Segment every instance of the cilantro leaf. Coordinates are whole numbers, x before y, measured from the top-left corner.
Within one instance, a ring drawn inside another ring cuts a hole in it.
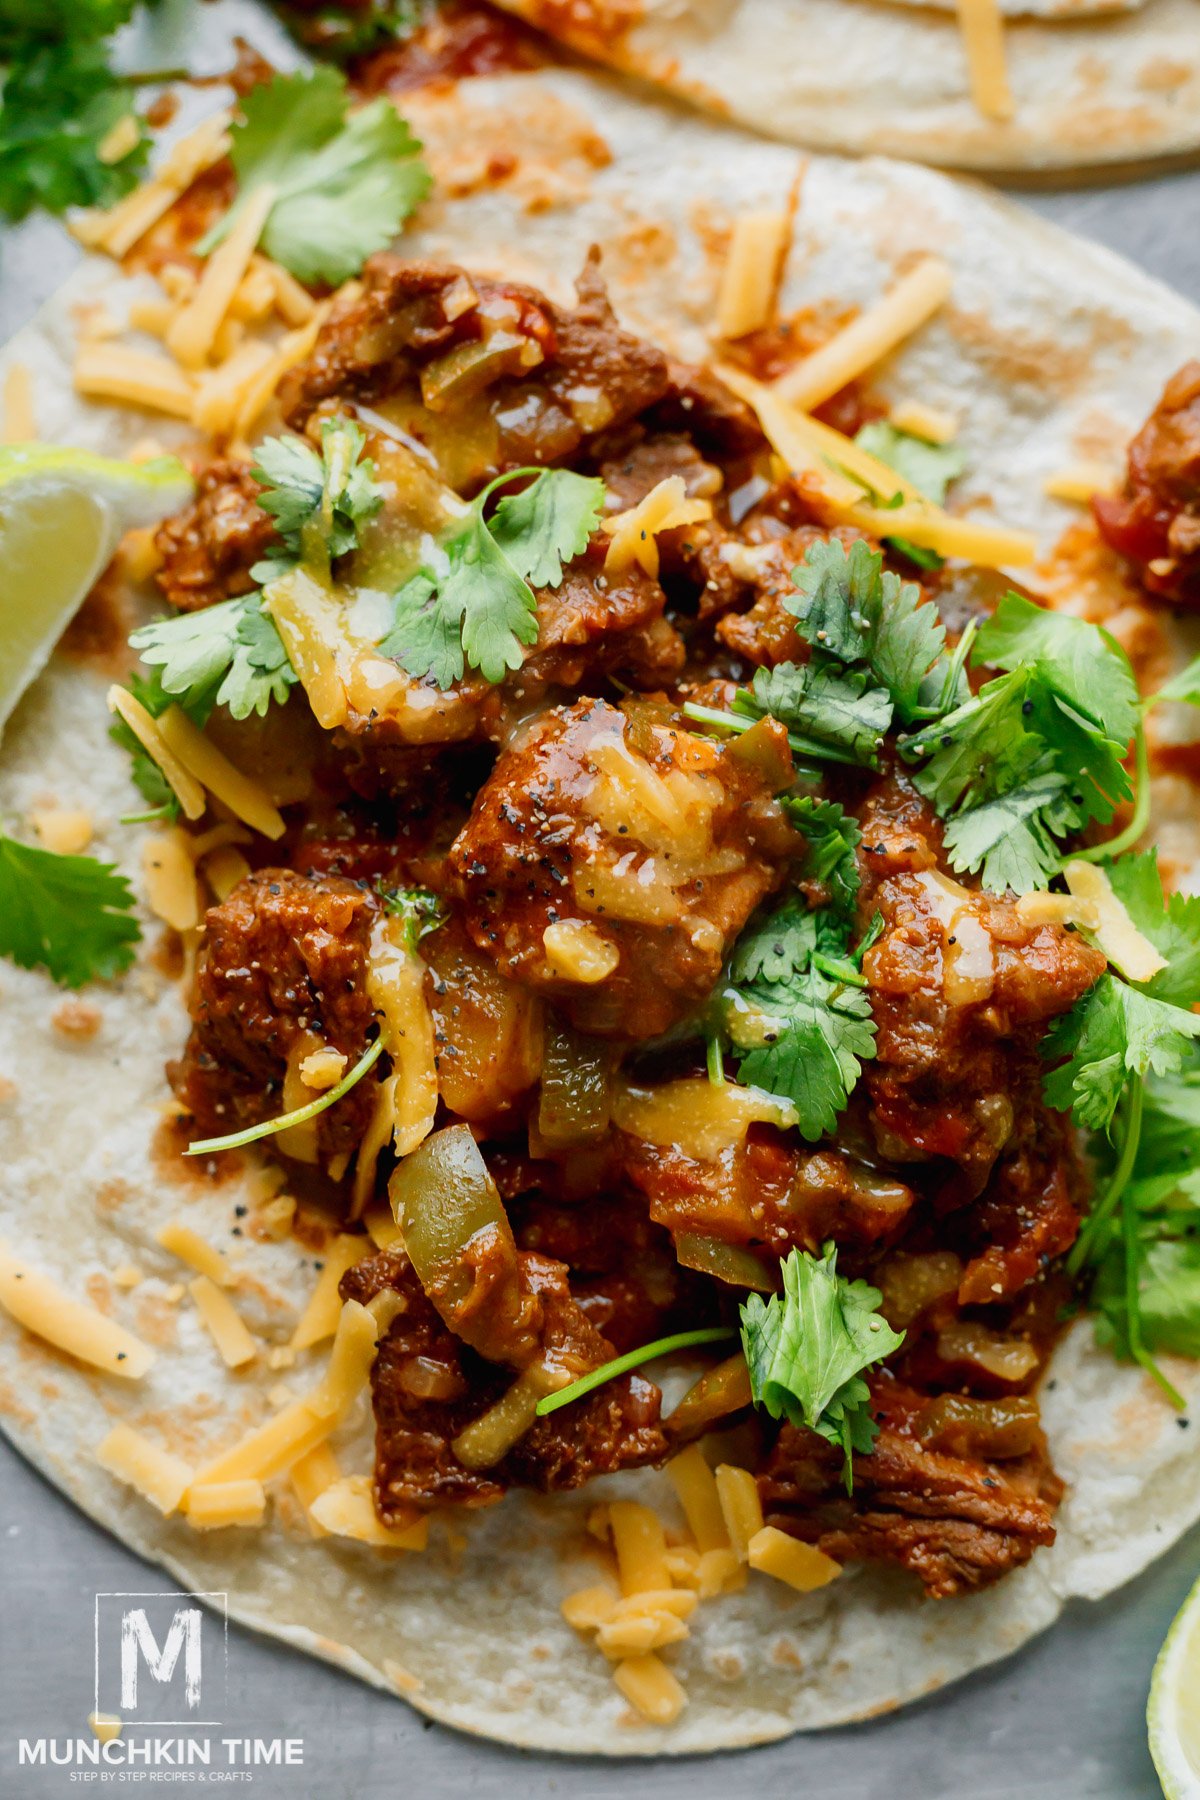
[[[789,820],[806,838],[807,849],[801,872],[804,877],[825,883],[829,887],[835,908],[846,914],[852,913],[861,882],[855,852],[861,840],[861,831],[855,819],[836,802],[811,796],[785,797],[782,803]]]
[[[1143,1080],[1150,1072],[1169,1076],[1180,1072],[1190,1041],[1200,1037],[1200,1016],[1144,993],[1106,972],[1070,1011],[1054,1022],[1043,1041],[1043,1056],[1058,1064],[1042,1080],[1046,1101],[1058,1110],[1072,1112],[1079,1125],[1096,1132],[1107,1132],[1131,1075]]]
[[[72,205],[109,206],[132,188],[147,159],[148,140],[140,125],[133,145],[114,161],[101,158],[100,151],[111,130],[132,111],[132,88],[112,75],[102,42],[73,37],[46,43],[26,42],[14,49],[4,78],[0,120],[0,214],[16,222],[38,206],[60,214]]]
[[[813,1142],[832,1130],[861,1072],[861,1061],[874,1055],[874,1027],[870,1003],[849,946],[849,921],[837,919],[830,909],[809,913],[797,895],[791,895],[772,913],[753,921],[734,948],[729,981],[719,1001],[721,1020],[739,1062],[740,1079],[791,1103],[802,1135]]]
[[[448,910],[442,898],[430,890],[417,885],[380,889],[387,913],[402,920],[405,945],[410,952],[415,951],[421,939],[438,929],[448,916]]]
[[[491,534],[515,571],[534,587],[556,587],[562,582],[563,564],[582,554],[600,523],[604,507],[604,484],[566,470],[557,470],[553,481],[540,476],[519,492],[501,498],[489,523]]]
[[[1200,897],[1180,894],[1165,895],[1154,849],[1140,854],[1126,855],[1103,865],[1115,893],[1136,926],[1166,960],[1168,966],[1141,986],[1143,992],[1185,1008],[1200,1003]]]
[[[1055,833],[1067,831],[1080,821],[1066,794],[1067,777],[1043,754],[1030,767],[1026,775],[994,797],[955,814],[947,824],[944,842],[954,868],[972,873],[984,868],[986,885],[998,891],[1009,889],[1021,894],[1043,885],[1060,865],[1061,857]]]
[[[343,417],[321,421],[321,453],[302,439],[290,436],[265,440],[258,448],[258,460],[250,471],[265,489],[258,500],[262,509],[274,518],[288,558],[294,560],[319,548],[331,561],[359,547],[361,526],[379,511],[384,500],[371,459],[362,456],[366,436],[356,421]],[[265,564],[257,563],[251,572],[255,579],[269,582],[290,566],[276,554]]]
[[[750,690],[739,690],[733,702],[736,712],[756,719],[771,715],[787,727],[797,753],[875,768],[892,715],[891,701],[884,688],[868,685],[869,677],[863,669],[841,669],[829,659],[815,657],[804,665],[786,663],[757,671]]]
[[[1147,700],[1146,705],[1157,705],[1161,700],[1200,706],[1200,657],[1196,657]]]
[[[128,883],[113,866],[91,857],[62,855],[22,844],[0,834],[0,952],[24,968],[45,967],[56,982],[75,989],[90,979],[114,977],[130,965],[142,931],[132,915],[134,900]]]
[[[847,664],[863,663],[874,682],[886,690],[900,719],[907,724],[927,715],[930,692],[939,688],[945,650],[945,632],[934,604],[924,598],[918,584],[902,582],[893,572],[882,570],[882,553],[855,539],[848,552],[840,539],[832,538],[809,545],[803,564],[792,572],[799,598],[786,603],[796,616],[801,634],[815,649]]]
[[[829,1242],[820,1258],[796,1249],[782,1262],[783,1293],[765,1301],[755,1293],[741,1307],[741,1332],[753,1401],[777,1419],[786,1417],[794,1426],[811,1430],[843,1449],[845,1487],[852,1492],[852,1452],[869,1453],[876,1435],[863,1371],[885,1360],[903,1341],[876,1310],[882,1294],[864,1281],[849,1281],[837,1273],[837,1247]]]
[[[393,626],[378,648],[417,678],[431,677],[441,689],[455,684],[470,667],[494,684],[522,665],[522,648],[537,641],[536,596],[529,582],[555,587],[562,580],[562,563],[585,550],[604,500],[603,482],[558,469],[512,471],[481,491],[436,556],[398,591]],[[527,489],[498,505],[491,521],[484,516],[485,503],[498,484],[520,475],[534,475]]]
[[[261,596],[257,592],[152,623],[133,632],[129,641],[147,665],[158,670],[163,703],[159,711],[176,699],[187,711],[207,714],[216,703],[227,706],[235,719],[243,719],[254,713],[264,716],[272,700],[283,702],[296,678],[274,622],[261,610]]]
[[[252,190],[268,183],[276,193],[261,239],[265,252],[305,283],[337,285],[358,273],[366,259],[393,241],[405,219],[430,190],[430,176],[418,153],[421,147],[389,99],[382,97],[349,113],[345,76],[325,65],[311,71],[279,76],[254,88],[241,102],[241,119],[232,126],[231,158],[239,180],[239,199],[198,246],[205,255],[223,240]]]
[[[324,59],[345,63],[392,42],[406,40],[424,23],[437,4],[437,0],[359,0],[358,4],[329,5],[287,4],[285,0],[275,0],[275,8],[289,32],[300,43]]]

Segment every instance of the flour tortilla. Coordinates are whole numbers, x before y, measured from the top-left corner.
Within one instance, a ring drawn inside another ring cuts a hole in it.
[[[713,113],[740,121],[759,132],[828,152],[900,156],[945,167],[1017,174],[1094,169],[1200,154],[1200,9],[1193,0],[1147,0],[1133,11],[1096,13],[1072,0],[1011,0],[1012,12],[1063,15],[1010,20],[1004,34],[1015,116],[1005,124],[984,118],[970,97],[963,41],[954,9],[874,0],[570,0],[498,0],[499,4],[584,54],[616,67]]]
[[[156,1231],[176,1216],[228,1251],[239,1272],[233,1297],[257,1336],[284,1344],[315,1277],[304,1252],[251,1235],[261,1190],[252,1171],[215,1185],[152,1153],[167,1059],[179,1052],[187,1027],[179,992],[150,961],[150,921],[145,951],[126,979],[81,996],[101,1017],[93,1038],[66,1038],[54,1023],[64,998],[40,973],[0,970],[0,1073],[16,1086],[0,1109],[0,1236],[74,1293],[88,1295],[161,1350],[153,1371],[137,1386],[90,1374],[0,1319],[0,1415],[13,1443],[93,1517],[192,1590],[227,1590],[232,1616],[334,1663],[460,1728],[543,1750],[635,1754],[723,1749],[874,1715],[1009,1653],[1053,1621],[1069,1596],[1101,1596],[1138,1572],[1200,1516],[1198,1449],[1147,1378],[1096,1350],[1086,1321],[1061,1344],[1043,1402],[1055,1462],[1068,1484],[1055,1546],[981,1596],[930,1604],[902,1574],[856,1568],[811,1597],[756,1576],[742,1593],[703,1603],[673,1661],[690,1697],[678,1724],[665,1731],[631,1720],[601,1656],[562,1622],[560,1599],[595,1577],[582,1520],[604,1494],[644,1495],[676,1518],[665,1478],[650,1472],[611,1478],[574,1497],[517,1496],[458,1522],[467,1546],[454,1552],[437,1524],[427,1554],[387,1556],[347,1542],[312,1540],[284,1481],[275,1484],[267,1527],[200,1534],[158,1513],[94,1464],[94,1446],[122,1418],[196,1464],[267,1416],[278,1375],[259,1362],[236,1376],[224,1368],[189,1302],[171,1306],[166,1290],[187,1273],[156,1244]],[[1047,548],[1074,515],[1042,497],[1042,476],[1084,450],[1116,454],[1172,369],[1200,345],[1200,313],[1126,264],[972,188],[908,166],[813,159],[806,176],[784,304],[869,302],[915,252],[937,250],[955,267],[953,305],[883,373],[884,388],[960,414],[974,511],[1038,530]],[[537,282],[564,298],[589,243],[602,243],[614,300],[625,320],[687,356],[703,353],[724,231],[739,209],[779,204],[798,173],[796,154],[697,120],[677,122],[598,83],[562,71],[490,79],[409,106],[439,176],[436,198],[404,242],[410,250]],[[115,822],[134,802],[125,756],[106,740],[105,672],[59,655],[19,707],[0,751],[0,815],[20,817],[48,801],[92,811],[98,844],[138,881],[140,831]],[[68,380],[76,309],[101,296],[117,321],[138,287],[89,262],[0,358],[29,365],[43,434],[118,454],[157,420],[77,401]],[[1193,859],[1195,792],[1161,785],[1156,836],[1178,862]],[[365,1398],[336,1445],[345,1472],[370,1469],[371,1428]],[[518,164],[499,188],[488,179],[484,146],[513,145]],[[298,1394],[315,1382],[324,1353],[308,1352],[283,1377]],[[1167,1358],[1169,1377],[1196,1401],[1200,1368]],[[112,1281],[132,1261],[147,1277],[132,1293]]]

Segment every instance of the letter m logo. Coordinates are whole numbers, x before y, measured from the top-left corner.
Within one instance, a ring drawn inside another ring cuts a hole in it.
[[[151,1725],[218,1725],[223,1722],[227,1677],[227,1638],[224,1593],[139,1592],[97,1594],[95,1617],[95,1710],[115,1713],[126,1720]]]
[[[198,1607],[179,1608],[174,1612],[165,1641],[160,1649],[143,1607],[136,1607],[125,1612],[122,1623],[120,1662],[120,1688],[121,1706],[126,1716],[138,1709],[139,1664],[143,1660],[151,1679],[163,1685],[170,1683],[182,1652],[185,1702],[189,1711],[196,1712],[201,1702],[202,1615]]]

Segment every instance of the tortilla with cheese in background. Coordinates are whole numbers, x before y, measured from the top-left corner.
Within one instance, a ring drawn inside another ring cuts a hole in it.
[[[754,130],[821,150],[904,157],[945,167],[1016,174],[1093,170],[1098,176],[1123,165],[1193,157],[1200,148],[1200,21],[1190,0],[1145,0],[1130,8],[998,0],[961,0],[959,6],[885,0],[570,0],[498,0],[498,4],[581,54],[610,65],[721,117],[738,120]]]
[[[149,578],[155,570],[235,597],[248,477],[225,465],[201,494],[225,508],[216,527],[191,513],[159,535],[134,534],[7,726],[0,752],[0,808],[6,821],[83,810],[91,821],[92,851],[117,863],[138,893],[145,937],[134,966],[117,979],[67,997],[38,969],[5,965],[0,1000],[0,1410],[13,1443],[87,1513],[190,1590],[228,1592],[231,1616],[395,1693],[441,1721],[512,1744],[565,1753],[658,1754],[752,1745],[800,1730],[863,1719],[932,1690],[1016,1649],[1051,1624],[1071,1597],[1098,1598],[1135,1575],[1200,1517],[1195,1435],[1151,1375],[1098,1343],[1093,1319],[1076,1318],[1058,1338],[1038,1388],[1048,1463],[1027,1394],[1033,1344],[1055,1327],[984,1328],[982,1307],[950,1322],[967,1336],[958,1373],[982,1356],[985,1374],[971,1391],[1017,1398],[1006,1418],[1021,1444],[1000,1446],[943,1508],[912,1491],[888,1510],[882,1453],[855,1443],[852,1495],[835,1444],[784,1424],[814,1446],[806,1468],[827,1485],[822,1525],[806,1526],[803,1495],[770,1503],[772,1527],[744,1470],[754,1442],[743,1395],[731,1427],[707,1444],[726,1472],[719,1495],[682,1435],[672,1476],[650,1466],[607,1474],[575,1491],[535,1492],[514,1478],[496,1505],[454,1505],[453,1480],[469,1497],[487,1497],[487,1471],[456,1463],[444,1441],[431,1451],[447,1503],[375,1510],[370,1396],[364,1385],[377,1336],[407,1346],[407,1397],[391,1417],[419,1475],[416,1413],[462,1378],[444,1361],[446,1333],[417,1289],[388,1287],[407,1266],[384,1192],[386,1152],[364,1218],[370,1235],[345,1210],[361,1133],[303,1141],[293,1126],[291,1161],[255,1160],[256,1150],[187,1160],[180,1153],[215,1105],[233,1126],[324,1093],[363,1046],[306,1041],[303,1077],[281,1066],[264,1102],[232,973],[223,1000],[200,1003],[187,1049],[197,946],[207,981],[227,971],[290,879],[271,890],[246,875],[283,854],[237,822],[301,816],[312,800],[306,758],[330,754],[306,708],[330,704],[348,732],[339,651],[301,666],[299,629],[288,639],[304,688],[282,709],[299,724],[291,765],[267,754],[267,721],[224,719],[219,742],[244,778],[240,786],[203,764],[227,802],[174,828],[117,822],[138,808],[126,748],[110,740],[109,688],[129,675],[126,633],[164,608]],[[431,195],[419,206],[399,245],[415,277],[369,274],[320,314],[286,281],[257,313],[246,294],[242,329],[225,335],[225,363],[174,363],[150,332],[168,337],[195,291],[164,251],[189,215],[186,199],[153,228],[130,272],[98,251],[2,354],[3,391],[27,393],[39,437],[106,455],[146,454],[146,437],[208,468],[212,447],[194,421],[202,409],[226,443],[238,416],[252,444],[282,428],[269,391],[287,359],[286,403],[325,417],[356,404],[381,476],[430,480],[422,432],[446,455],[471,455],[460,434],[437,437],[439,388],[427,375],[424,412],[373,389],[344,322],[389,280],[416,284],[404,336],[431,318],[419,294],[440,294],[440,328],[482,303],[511,327],[516,281],[547,296],[562,357],[565,343],[605,325],[592,245],[622,328],[694,366],[722,360],[784,460],[769,466],[765,444],[725,520],[753,514],[789,462],[798,482],[786,530],[826,543],[805,521],[842,524],[852,545],[862,518],[902,525],[956,636],[1006,587],[1002,576],[930,570],[932,549],[1014,559],[1032,533],[1038,562],[1018,571],[1027,591],[1077,617],[1105,624],[1153,686],[1184,665],[1195,648],[1186,601],[1186,545],[1149,548],[1146,581],[1100,540],[1080,496],[1121,480],[1126,444],[1200,339],[1200,312],[1102,249],[1070,237],[965,184],[882,160],[808,159],[700,118],[680,117],[567,69],[499,75],[406,96],[405,111],[434,177]],[[605,1003],[644,1010],[644,1037],[661,1036],[664,967],[599,987],[586,956],[607,952],[603,918],[554,940],[559,977],[542,964],[502,986],[478,946],[463,949],[483,1021],[463,1043],[474,1072],[447,1073],[443,1043],[441,1086],[459,1096],[459,1120],[472,1118],[471,1084],[507,1084],[517,1126],[478,1126],[504,1195],[520,1218],[524,1260],[559,1306],[551,1205],[530,1230],[523,1115],[530,1077],[530,1009],[547,993],[587,1039],[586,1007]],[[653,373],[654,426],[640,426],[628,442],[663,444],[706,492],[657,491],[655,517],[619,495],[608,542],[633,560],[595,552],[610,581],[642,599],[655,587],[638,548],[663,532],[690,555],[683,523],[703,534],[721,489],[687,437],[745,432],[750,415],[729,390],[677,373],[665,398]],[[1047,920],[1090,919],[1093,934],[1023,925],[1017,904],[983,899],[937,868],[901,881],[926,881],[930,918],[959,981],[959,1013],[974,1018],[992,976],[979,988],[980,907],[1001,908],[1012,943],[1051,945],[1074,986],[1059,1012],[1105,967],[1150,948],[1121,905],[1116,918],[1067,894],[1033,896]],[[658,1116],[630,1077],[616,1101],[635,1159],[675,1140],[701,1160],[741,1154],[748,1140],[812,1168],[813,1147],[777,1125],[797,1116],[771,1096],[738,1085],[732,1059],[722,1090],[677,1047],[675,1088],[688,1091]],[[855,1242],[862,1210],[904,1216],[929,1155],[888,1138],[900,1161],[841,1190],[843,1256],[882,1284],[893,1315],[921,1342],[921,1309],[946,1297],[945,1252],[929,1253],[928,1227],[913,1256],[863,1262]],[[913,492],[896,509],[816,438],[805,404],[854,429],[858,419],[907,421],[926,449],[953,433],[960,474],[946,510]],[[1181,705],[1151,712],[1153,839],[1165,874],[1185,891],[1196,879],[1195,709]],[[371,844],[338,846],[349,826],[317,825],[290,844],[298,883],[326,884],[324,924],[303,940],[313,982],[357,907],[383,914],[371,882],[352,887],[337,871]],[[404,689],[408,738],[458,735],[448,755],[479,758],[478,720],[500,692],[471,675],[449,695],[427,680]],[[421,1116],[421,1033],[430,1031],[420,984],[386,1028],[392,1067],[404,1075],[395,1125],[410,1148],[430,1129]],[[724,563],[740,571],[738,606],[757,593],[757,610],[737,612],[719,655],[735,681],[748,662],[737,647],[765,618],[793,630],[766,586],[755,588],[771,546],[742,540]],[[679,676],[659,594],[627,652],[651,693]],[[621,716],[611,704],[572,708],[575,693],[595,694],[586,674],[563,675],[590,627],[577,625],[549,651],[560,658],[559,707],[598,730]],[[638,1407],[646,1442],[668,1457],[657,1420],[657,1389],[640,1374],[601,1390],[625,1431]],[[693,788],[654,781],[620,738],[606,751],[639,779],[630,817],[669,833],[671,810],[645,823],[645,809]],[[744,813],[776,817],[758,782],[769,779],[779,731],[760,732],[738,779]],[[337,740],[366,805],[384,807],[381,771],[404,764],[385,744],[374,763],[348,735]],[[601,438],[612,417],[602,356],[574,390],[580,432]],[[1182,1406],[1200,1397],[1200,1365],[1168,1352],[1156,1356]],[[737,879],[759,870],[732,931],[777,877],[743,850],[725,849]],[[730,744],[719,728],[696,729],[697,756],[731,783]],[[733,1343],[685,1356],[666,1379],[674,1399]],[[689,1322],[729,1318],[715,1279],[674,1268],[707,1299]],[[415,789],[401,790],[414,814],[446,807],[432,760]],[[1136,557],[1135,497],[1112,501],[1109,531]],[[550,1437],[567,1408],[538,1421],[544,1456],[585,1458],[586,1445]],[[497,727],[508,760],[538,755],[527,720]],[[399,1169],[439,1144],[478,1157],[462,1122],[439,1128]],[[287,568],[267,579],[276,619],[307,590]],[[215,897],[224,895],[203,934],[196,927],[196,858]],[[501,806],[515,815],[538,783],[519,760]],[[400,355],[385,296],[372,327],[376,354]],[[402,966],[437,963],[437,933],[396,949]],[[894,1273],[919,1264],[924,1278],[942,1272],[916,1299],[898,1297]],[[763,286],[763,243],[774,243],[783,270],[778,294]],[[902,46],[891,67],[923,62],[906,37],[908,20],[886,15]],[[661,706],[636,733],[689,735]],[[514,385],[536,358],[515,341],[503,349]],[[487,1393],[501,1372],[475,1351],[463,1351]],[[1070,1201],[1066,1238],[1049,1239],[1033,1288],[1078,1224]],[[431,1291],[478,1345],[458,1301],[442,1286]],[[272,525],[256,508],[255,558],[269,554]],[[733,1246],[736,1270],[783,1252]],[[729,680],[714,674],[705,695],[728,713]],[[267,1008],[301,1004],[281,973]],[[694,946],[721,964],[725,944],[713,947],[695,915]],[[757,58],[756,86],[787,64],[778,53]],[[901,318],[887,296],[919,293],[916,315]],[[355,602],[360,625],[380,594],[365,582]],[[928,1470],[957,1468],[955,1456],[921,1449]],[[620,961],[645,924],[617,926]],[[1008,1126],[987,1112],[993,1162]],[[628,1228],[631,1188],[604,1230]],[[1068,1145],[1054,1181],[1081,1179]],[[748,1570],[737,1521],[761,1544]],[[470,358],[438,372],[470,386]],[[430,1355],[403,1334],[424,1318]],[[335,1037],[334,999],[312,990]],[[469,272],[457,287],[435,272],[452,263]],[[114,241],[110,223],[86,228],[97,245]],[[702,1271],[717,1239],[688,1253]],[[884,1428],[891,1455],[909,1427]],[[647,1258],[672,1241],[659,1224]],[[1001,1253],[995,1292],[1011,1278]]]

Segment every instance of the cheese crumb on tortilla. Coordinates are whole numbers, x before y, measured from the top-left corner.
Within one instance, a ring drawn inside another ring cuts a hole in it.
[[[595,1631],[613,1617],[618,1604],[618,1597],[609,1586],[596,1584],[567,1595],[561,1603],[561,1611],[564,1618],[573,1628],[583,1633]]]
[[[156,1360],[156,1351],[94,1308],[69,1296],[52,1278],[13,1254],[4,1243],[0,1243],[0,1306],[25,1329],[59,1349],[108,1373],[129,1380],[140,1380]]]
[[[313,1535],[318,1538],[327,1535],[326,1529],[312,1514],[312,1504],[327,1490],[342,1479],[342,1473],[336,1455],[328,1443],[321,1443],[292,1465],[289,1475],[290,1484],[304,1511]]]
[[[152,1442],[123,1422],[112,1429],[96,1449],[96,1460],[106,1471],[135,1489],[166,1517],[176,1511],[195,1478],[194,1470],[182,1460]]]
[[[189,1524],[198,1530],[220,1529],[235,1526],[256,1527],[261,1525],[265,1515],[266,1499],[262,1481],[247,1478],[220,1483],[193,1484],[186,1497],[185,1511]]]
[[[147,900],[153,912],[166,923],[181,932],[196,928],[200,919],[200,903],[195,869],[183,830],[174,829],[148,834],[141,846],[142,871]]]
[[[896,429],[938,445],[952,442],[958,435],[959,421],[952,413],[911,400],[904,400],[890,408],[889,420]]]
[[[666,1725],[674,1723],[687,1703],[687,1696],[677,1678],[655,1653],[648,1653],[618,1662],[613,1678],[620,1692],[640,1714],[652,1723]]]
[[[941,258],[926,255],[879,300],[773,383],[776,392],[803,411],[810,411],[890,354],[899,344],[927,322],[948,298],[952,284],[951,269]]]
[[[57,854],[72,855],[83,854],[92,840],[94,828],[93,816],[86,810],[46,808],[32,811],[29,815],[29,820],[43,847]]]
[[[841,1566],[814,1546],[802,1542],[773,1526],[764,1526],[751,1538],[748,1549],[748,1559],[751,1567],[782,1581],[801,1592],[813,1591],[833,1580],[842,1572]]]
[[[188,1226],[176,1219],[165,1224],[156,1235],[157,1241],[163,1248],[220,1287],[229,1286],[235,1275],[223,1254]]]
[[[228,1296],[205,1275],[198,1275],[187,1285],[193,1301],[221,1356],[228,1367],[238,1369],[253,1360],[257,1353],[256,1343]]]
[[[370,1476],[359,1475],[344,1478],[328,1488],[313,1501],[310,1511],[314,1520],[328,1533],[353,1539],[376,1547],[420,1551],[427,1547],[429,1517],[422,1515],[404,1528],[389,1528],[380,1521],[374,1507]]]
[[[1081,461],[1063,467],[1045,478],[1042,489],[1048,497],[1074,503],[1087,504],[1095,494],[1105,495],[1114,493],[1119,485],[1119,478],[1113,469],[1102,463],[1091,461]]]

